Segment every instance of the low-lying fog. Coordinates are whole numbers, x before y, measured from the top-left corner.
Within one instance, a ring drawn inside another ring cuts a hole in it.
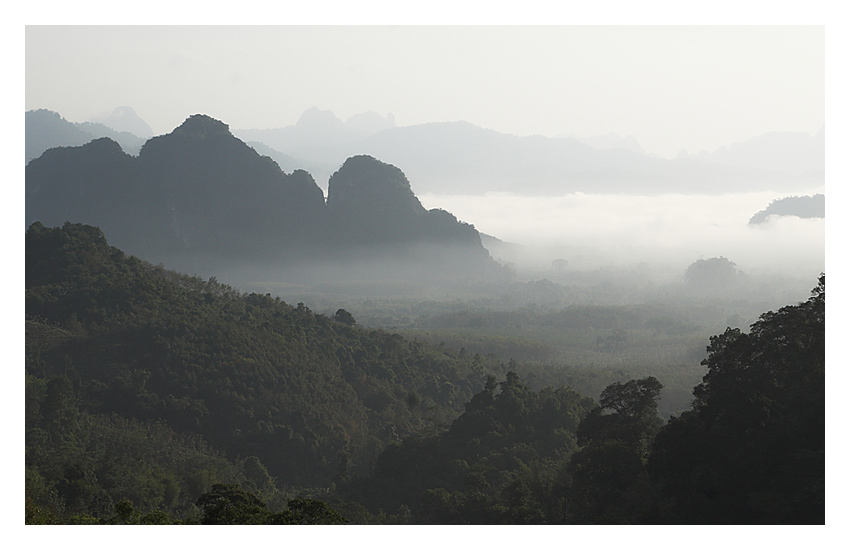
[[[553,260],[567,260],[559,264],[571,270],[605,267],[633,267],[643,264],[657,274],[680,280],[686,268],[696,260],[722,256],[736,263],[738,268],[747,274],[815,279],[825,267],[825,219],[803,219],[795,217],[771,217],[766,224],[748,225],[749,219],[784,194],[759,192],[721,195],[602,195],[574,193],[558,197],[530,197],[505,193],[491,193],[483,196],[420,194],[420,200],[426,208],[443,208],[484,233],[506,242],[523,245],[522,249],[502,247],[490,251],[494,257],[514,263],[519,274],[551,269]],[[800,194],[823,193],[823,189],[813,189]]]

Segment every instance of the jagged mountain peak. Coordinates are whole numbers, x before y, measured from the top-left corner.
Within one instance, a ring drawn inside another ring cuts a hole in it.
[[[143,138],[148,138],[153,136],[153,130],[144,120],[140,118],[132,108],[128,106],[121,106],[116,108],[108,115],[97,118],[94,122],[101,123],[115,131],[122,132],[128,132]]]
[[[330,177],[328,188],[328,207],[333,210],[343,205],[356,204],[364,209],[377,211],[389,209],[401,208],[407,212],[424,212],[424,208],[414,194],[407,178],[402,170],[393,165],[382,162],[369,155],[357,155],[347,159],[337,172]]]
[[[315,106],[303,112],[296,125],[298,128],[333,129],[339,129],[344,127],[344,123],[330,110],[321,110]]]
[[[196,114],[190,116],[179,126],[171,133],[178,134],[189,135],[195,137],[212,137],[218,135],[231,135],[228,124],[204,114]]]

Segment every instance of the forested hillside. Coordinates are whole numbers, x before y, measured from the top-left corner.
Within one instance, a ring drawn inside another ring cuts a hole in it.
[[[343,470],[364,471],[388,442],[453,418],[491,373],[503,371],[501,363],[429,346],[381,331],[363,331],[343,309],[332,318],[315,314],[303,304],[291,306],[267,295],[244,295],[222,284],[164,270],[110,247],[99,229],[79,224],[50,229],[36,223],[26,233],[27,374],[31,409],[28,441],[39,449],[28,455],[28,464],[55,485],[61,499],[74,499],[61,489],[79,477],[117,499],[121,493],[84,466],[52,463],[57,457],[45,450],[62,443],[51,435],[51,427],[71,435],[79,426],[63,412],[99,423],[128,423],[143,431],[163,422],[162,433],[191,434],[219,450],[231,461],[253,456],[281,486],[325,486]],[[211,482],[236,480],[232,471],[208,476],[209,483],[192,486],[185,476],[176,475],[174,491],[196,498]],[[85,498],[76,508],[91,512],[101,492]]]
[[[381,330],[364,330],[344,308],[331,316],[317,315],[303,304],[292,306],[268,295],[243,294],[227,286],[165,270],[110,247],[100,229],[74,223],[53,229],[34,223],[26,233],[26,473],[27,523],[604,523],[824,523],[825,396],[824,379],[825,280],[822,276],[809,301],[763,314],[748,333],[732,328],[710,340],[704,381],[694,389],[694,408],[665,423],[657,412],[663,383],[653,376],[611,383],[601,391],[598,403],[566,386],[532,389],[516,372],[545,379],[547,372],[415,341]]]

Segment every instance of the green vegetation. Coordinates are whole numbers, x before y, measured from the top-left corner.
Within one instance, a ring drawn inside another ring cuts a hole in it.
[[[341,312],[338,320],[315,314],[302,304],[293,307],[267,295],[243,295],[226,286],[154,267],[107,245],[102,233],[94,227],[69,224],[51,229],[35,223],[27,232],[27,332],[28,413],[28,464],[42,474],[52,467],[49,485],[72,511],[84,509],[101,519],[110,512],[111,502],[130,497],[117,487],[108,498],[86,493],[82,498],[61,483],[60,471],[77,461],[65,443],[69,437],[79,449],[87,449],[91,438],[125,424],[158,433],[192,434],[194,452],[201,453],[205,445],[218,449],[231,465],[229,470],[221,463],[191,490],[189,478],[208,468],[195,469],[191,475],[179,465],[151,463],[151,473],[162,467],[180,482],[183,499],[149,495],[133,501],[144,510],[162,505],[170,512],[183,509],[214,482],[235,482],[240,457],[255,457],[281,487],[326,487],[344,468],[363,472],[388,442],[451,420],[486,379],[486,373],[504,370],[500,363],[411,341],[383,331],[359,329]],[[103,485],[97,465],[85,465],[69,480],[83,479],[99,495],[113,487]],[[122,471],[143,471],[129,466]]]
[[[686,523],[823,523],[825,518],[825,279],[823,275],[808,302],[764,314],[748,334],[732,328],[712,338],[708,358],[702,363],[709,369],[702,383],[694,389],[695,400],[693,409],[673,420],[658,434],[649,464],[655,483],[663,492],[659,514],[671,521]]]
[[[563,493],[566,482],[561,475],[571,454],[577,449],[576,428],[593,405],[592,401],[567,388],[548,388],[535,394],[521,383],[516,373],[508,372],[504,381],[497,385],[495,378],[489,377],[484,388],[467,403],[465,412],[454,421],[449,428],[439,433],[408,438],[384,450],[370,476],[339,483],[338,488],[341,496],[362,502],[374,513],[389,511],[409,516],[408,521],[424,523],[553,523],[563,517]]]
[[[734,327],[710,339],[705,375],[685,404],[689,364],[640,362],[641,341],[649,354],[652,339],[695,337],[682,318],[666,318],[662,307],[578,307],[535,312],[519,322],[557,329],[575,346],[610,361],[577,367],[513,361],[363,326],[345,303],[331,315],[316,314],[301,302],[294,307],[270,295],[241,293],[223,284],[164,270],[109,246],[99,228],[74,224],[52,229],[35,223],[26,234],[26,523],[122,524],[571,523],[824,523],[824,278],[807,302],[763,314],[748,334]],[[496,319],[516,320],[516,315],[482,317],[482,326],[468,326],[479,315],[457,314],[456,320],[478,336]],[[663,406],[665,391],[679,407]]]

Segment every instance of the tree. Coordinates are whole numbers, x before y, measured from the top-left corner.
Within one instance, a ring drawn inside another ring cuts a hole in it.
[[[332,509],[324,502],[316,499],[300,498],[288,500],[287,510],[277,514],[273,514],[269,519],[268,523],[273,524],[300,525],[343,525],[349,523],[348,519],[336,511]]]
[[[747,334],[733,328],[711,338],[707,358],[702,363],[708,370],[703,382],[695,388],[693,409],[674,419],[658,434],[650,457],[649,468],[654,484],[663,492],[662,511],[672,521],[691,523],[793,523],[819,524],[824,522],[825,449],[825,278],[822,274],[809,301],[763,314]]]
[[[703,290],[714,290],[728,288],[733,286],[745,277],[744,272],[739,271],[735,263],[726,258],[721,256],[704,260],[698,260],[690,265],[685,272],[685,283],[690,287],[697,288]]]
[[[356,323],[356,321],[352,314],[344,309],[338,309],[334,316],[334,321],[350,326],[354,326]]]
[[[657,415],[657,405],[663,385],[652,376],[643,379],[612,383],[600,395],[600,404],[583,419],[577,430],[578,442],[582,447],[571,459],[568,470],[572,477],[568,507],[568,518],[575,523],[639,523],[645,521],[649,511],[649,483],[645,462],[652,439],[663,423]]]
[[[265,523],[268,515],[268,510],[266,504],[256,496],[243,490],[236,485],[228,484],[215,484],[210,492],[204,494],[199,497],[196,503],[202,510],[202,523],[208,525],[231,525]]]
[[[625,383],[616,382],[606,387],[601,393],[599,406],[592,410],[579,426],[577,433],[579,444],[584,446],[595,442],[616,439],[629,445],[637,451],[640,456],[645,456],[649,449],[649,443],[663,424],[657,413],[657,405],[663,385],[653,376],[638,380],[631,380]]]

